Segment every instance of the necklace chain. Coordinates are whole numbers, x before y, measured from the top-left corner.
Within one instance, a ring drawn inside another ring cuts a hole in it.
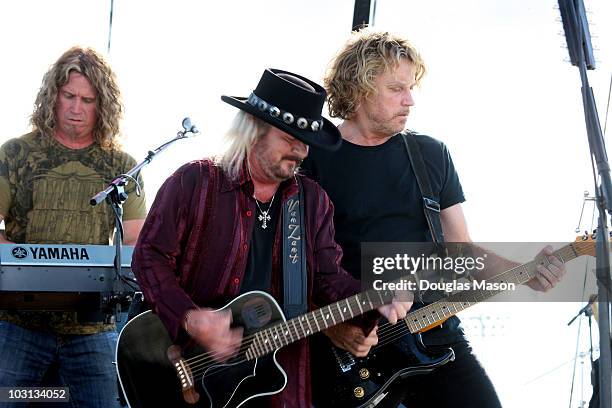
[[[271,220],[271,216],[269,215],[276,193],[276,191],[273,195],[268,206],[267,210],[262,210],[261,206],[260,206],[254,191],[253,192],[253,197],[255,200],[256,205],[261,214],[258,216],[258,220],[261,221],[261,228],[266,230],[267,226],[267,222]],[[253,179],[249,164],[247,168],[252,181]]]
[[[257,199],[253,193],[253,197],[255,198],[256,205],[261,214],[258,216],[258,220],[262,222],[261,225],[262,230],[267,228],[267,222],[271,220],[271,216],[269,214],[269,210],[270,212],[275,196],[275,194],[273,195],[271,200],[268,206],[267,210],[264,211],[259,204],[258,200]]]

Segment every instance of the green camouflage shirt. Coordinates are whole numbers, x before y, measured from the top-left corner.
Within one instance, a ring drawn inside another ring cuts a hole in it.
[[[109,245],[114,231],[114,217],[108,205],[102,204],[92,207],[88,200],[118,175],[126,172],[136,164],[135,159],[120,150],[104,150],[96,143],[82,149],[70,149],[60,144],[53,138],[44,136],[37,132],[32,132],[21,137],[10,140],[0,147],[0,214],[5,216],[6,239],[17,243],[82,244]],[[62,334],[86,334],[115,329],[113,324],[92,323],[78,324],[75,313],[59,312],[36,312],[0,311],[0,320],[5,320],[31,329],[48,330]],[[145,198],[131,193],[124,205],[124,220],[143,219],[146,215]]]

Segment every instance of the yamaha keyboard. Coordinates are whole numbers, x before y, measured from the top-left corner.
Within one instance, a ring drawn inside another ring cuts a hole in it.
[[[39,310],[69,310],[96,307],[113,306],[118,303],[124,303],[138,288],[131,267],[133,247],[124,245],[121,256],[121,276],[118,276],[115,267],[115,247],[98,245],[56,245],[34,244],[0,244],[0,309]]]

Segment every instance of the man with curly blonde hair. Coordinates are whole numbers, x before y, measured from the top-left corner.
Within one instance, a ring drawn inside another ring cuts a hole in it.
[[[113,71],[101,55],[89,48],[73,47],[65,52],[50,68],[43,78],[31,119],[32,131],[24,136],[10,140],[0,147],[0,219],[5,221],[5,233],[0,235],[0,243],[91,244],[108,245],[114,232],[114,214],[106,205],[91,207],[88,200],[121,173],[125,173],[136,164],[134,159],[120,149],[117,139],[123,109],[120,92]],[[63,386],[68,386],[73,406],[102,407],[118,406],[115,370],[112,363],[117,336],[114,324],[97,321],[83,321],[74,312],[34,312],[0,311],[0,387],[38,386],[49,367],[56,367]],[[124,206],[124,244],[134,244],[146,216],[144,196],[130,195]]]
[[[429,197],[438,207],[442,236],[447,242],[471,242],[461,205],[465,198],[450,153],[443,143],[428,136],[404,129],[414,101],[412,91],[421,81],[426,71],[422,57],[410,42],[398,35],[365,29],[354,33],[331,63],[324,80],[327,92],[330,115],[344,120],[339,126],[343,140],[342,147],[332,154],[314,148],[303,164],[304,173],[318,181],[330,197],[335,207],[336,240],[344,251],[342,266],[355,277],[360,278],[361,242],[432,242],[432,234],[424,211],[423,198],[406,147],[414,141],[421,153],[434,197]],[[407,406],[461,407],[499,407],[500,403],[491,381],[473,354],[456,317],[452,316],[442,325],[423,334],[423,340],[428,347],[453,347],[456,359],[430,374],[410,378],[410,382],[397,381],[384,398],[380,406],[396,407],[404,398]],[[349,324],[341,324],[325,332],[335,345],[361,357],[379,342],[376,331],[364,334],[360,329]],[[527,284],[535,290],[546,290],[557,283],[565,271],[559,260],[551,257],[549,268],[539,268],[537,276]],[[327,377],[319,359],[313,362],[313,391],[316,401],[325,407],[331,391]],[[516,264],[493,255],[497,267],[508,269]],[[387,361],[391,366],[385,368],[388,372],[403,366],[401,361]],[[550,256],[552,247],[542,251]],[[411,366],[407,357],[404,366]],[[379,349],[378,354],[385,354],[384,349]]]

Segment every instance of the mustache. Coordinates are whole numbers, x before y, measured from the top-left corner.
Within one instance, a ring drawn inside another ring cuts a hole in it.
[[[285,160],[290,160],[296,162],[296,165],[299,166],[303,162],[303,158],[296,156],[290,155],[292,156],[283,156],[282,159]]]

